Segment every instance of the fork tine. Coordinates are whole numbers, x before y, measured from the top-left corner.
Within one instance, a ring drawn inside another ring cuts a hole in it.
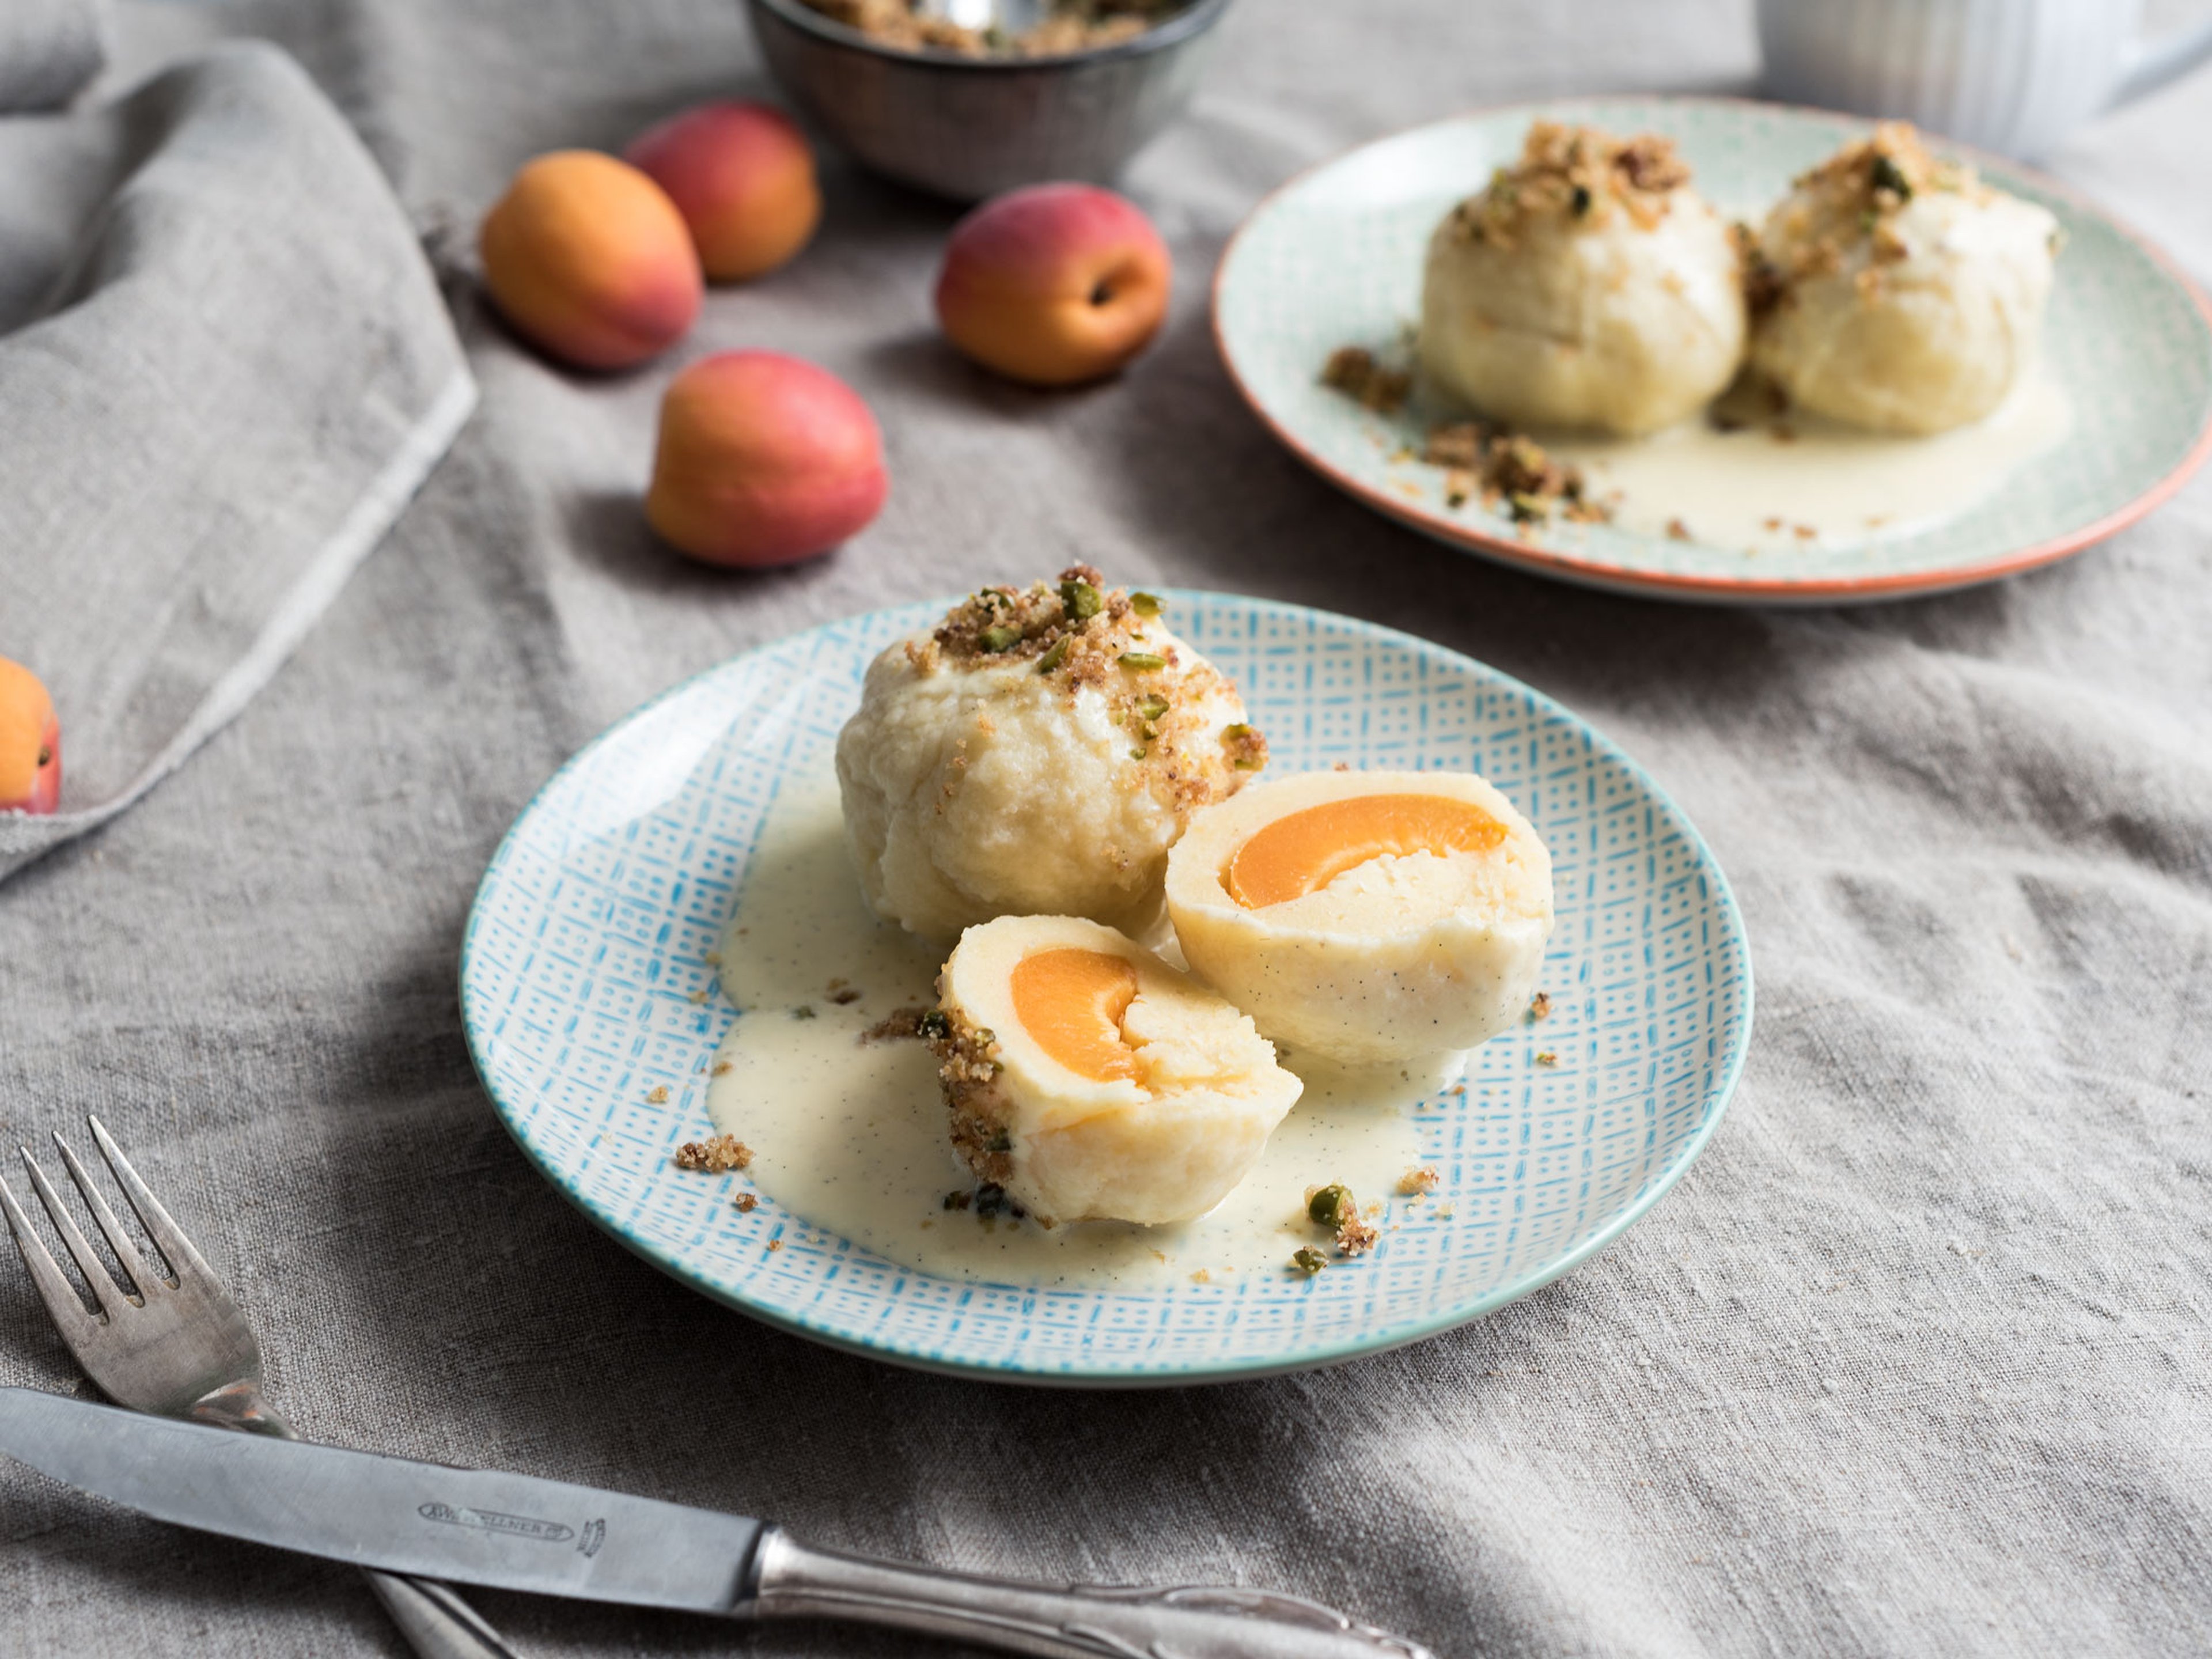
[[[97,1117],[88,1114],[86,1120],[100,1152],[155,1246],[167,1262],[176,1283],[193,1276],[205,1286],[222,1290],[222,1281],[143,1182]]]
[[[3,1179],[0,1177],[0,1207],[4,1207],[9,1230],[49,1312],[72,1352],[97,1334],[101,1321],[84,1306],[82,1299],[33,1231],[28,1218]],[[53,1200],[46,1199],[49,1212],[53,1213]],[[26,1149],[22,1154],[27,1163],[30,1156]]]
[[[68,1172],[112,1250],[142,1300],[150,1296],[155,1287],[167,1287],[168,1281],[165,1275],[151,1270],[67,1142],[57,1130],[52,1136]]]

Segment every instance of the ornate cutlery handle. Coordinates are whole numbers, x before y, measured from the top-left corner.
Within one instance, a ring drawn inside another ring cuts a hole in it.
[[[1425,1648],[1298,1598],[1234,1588],[1051,1587],[885,1562],[811,1548],[770,1527],[755,1552],[752,1598],[738,1610],[758,1617],[836,1617],[933,1634],[1048,1659],[1435,1659]]]

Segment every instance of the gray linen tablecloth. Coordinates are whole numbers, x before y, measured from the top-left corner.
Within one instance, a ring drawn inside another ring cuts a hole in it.
[[[270,686],[137,810],[0,887],[0,1116],[16,1139],[101,1112],[233,1280],[264,1336],[273,1384],[307,1434],[437,1459],[495,1464],[774,1516],[823,1542],[1042,1577],[1236,1580],[1293,1589],[1421,1637],[1445,1654],[2171,1654],[2212,1648],[2212,477],[2110,544],[2051,570],[1962,595],[1866,611],[1747,614],[1606,599],[1501,572],[1393,528],[1304,474],[1239,406],[1207,337],[1205,284],[1223,238],[1285,175],[1380,131],[1492,100],[1579,89],[1742,88],[1756,55],[1741,0],[1246,1],[1194,110],[1127,179],[1175,246],[1180,288],[1162,345],[1115,386],[1047,398],[984,380],[934,339],[927,294],[949,211],[831,165],[824,232],[789,270],[712,298],[680,357],[750,343],[804,353],[852,380],[882,415],[896,481],[885,517],[834,560],[759,579],[686,568],[653,548],[636,510],[662,373],[580,380],[521,352],[464,296],[458,320],[484,401],[449,459]],[[473,1082],[455,1016],[455,951],[474,882],[509,818],[562,757],[632,703],[732,652],[823,619],[1079,556],[1123,577],[1237,589],[1327,606],[1431,635],[1553,692],[1637,752],[1709,836],[1748,911],[1761,989],[1752,1060],[1729,1121],[1682,1187],[1605,1257],[1492,1319],[1395,1354],[1277,1382],[1133,1395],[1036,1391],[915,1376],[781,1336],[682,1291],[598,1234],[524,1164]],[[646,121],[701,96],[766,90],[733,0],[222,0],[117,14],[111,88],[217,33],[265,33],[291,48],[357,129],[433,244],[473,221],[525,155],[564,143],[618,145]],[[398,1652],[360,1583],[319,1563],[190,1536],[94,1506],[10,1468],[0,1475],[0,1646],[17,1654]],[[2212,279],[2212,89],[2200,80],[2098,128],[2055,166]],[[847,1630],[740,1632],[683,1619],[485,1594],[478,1601],[530,1653],[920,1654],[922,1644]],[[0,1380],[68,1389],[76,1377],[21,1276],[0,1271]]]

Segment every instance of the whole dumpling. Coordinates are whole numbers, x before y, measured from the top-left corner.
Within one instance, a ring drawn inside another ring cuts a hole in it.
[[[1198,808],[1231,794],[1265,764],[1266,742],[1250,726],[1234,684],[1169,629],[1158,599],[1109,588],[1095,568],[1072,566],[1056,584],[985,588],[953,608],[935,629],[886,648],[868,668],[859,708],[840,732],[836,754],[846,836],[866,896],[878,915],[924,936],[949,940],[968,927],[1006,915],[1073,915],[1142,934],[1158,921],[1167,852]]]
[[[1753,332],[1753,362],[1799,407],[1861,427],[1903,434],[1935,434],[1990,414],[2031,370],[2038,355],[2060,231],[2046,210],[1981,184],[1972,169],[1932,158],[1909,125],[1888,123],[1797,180],[1793,193],[1771,212],[1758,238],[1765,300]]]
[[[1667,138],[1647,135],[1624,142],[1597,130],[1538,121],[1530,127],[1518,166],[1498,170],[1486,190],[1458,205],[1432,234],[1427,256],[1418,353],[1432,380],[1487,415],[1513,424],[1592,428],[1627,435],[1650,432],[1690,416],[1729,384],[1741,365],[1747,326],[1738,252],[1725,222],[1689,185],[1690,171]]]

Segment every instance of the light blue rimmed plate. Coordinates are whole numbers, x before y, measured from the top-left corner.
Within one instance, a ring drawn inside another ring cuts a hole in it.
[[[1477,1317],[1549,1282],[1608,1245],[1680,1176],[1712,1133],[1736,1080],[1750,1033],[1753,978],[1741,916],[1714,858],[1680,810],[1617,748],[1558,704],[1474,661],[1412,637],[1328,613],[1225,595],[1170,593],[1173,624],[1237,683],[1281,772],[1331,766],[1476,769],[1527,811],[1554,856],[1558,920],[1545,974],[1553,1013],[1480,1049],[1463,1092],[1425,1100],[1418,1113],[1424,1153],[1443,1173],[1438,1195],[1366,1257],[1320,1274],[1140,1291],[1064,1291],[936,1279],[871,1254],[765,1200],[747,1214],[732,1206],[732,1182],[676,1170],[675,1147],[706,1133],[708,1064],[735,1013],[713,993],[709,964],[779,783],[831,745],[877,651],[942,615],[943,605],[908,607],[823,626],[732,659],[647,704],[580,751],[520,816],[485,873],[467,928],[460,974],[464,1021],[474,1061],[501,1118],[533,1162],[588,1217],[642,1257],[708,1296],[789,1330],[896,1363],[1009,1380],[1094,1384],[1181,1383],[1311,1367],[1413,1340]]]
[[[1451,504],[1442,471],[1412,459],[1423,430],[1414,414],[1376,415],[1318,384],[1321,367],[1337,346],[1389,347],[1418,319],[1425,244],[1443,213],[1518,155],[1528,125],[1537,118],[1672,136],[1694,170],[1697,187],[1726,215],[1755,219],[1786,191],[1792,178],[1873,125],[1854,118],[1765,104],[1705,98],[1613,97],[1559,100],[1478,112],[1382,138],[1297,177],[1264,201],[1237,231],[1220,260],[1212,303],[1217,342],[1231,379],[1271,432],[1314,471],[1370,506],[1438,539],[1496,560],[1590,586],[1672,599],[1742,603],[1838,603],[1949,590],[1999,578],[2066,556],[2112,534],[2165,501],[2212,453],[2212,304],[2166,256],[2063,185],[2007,161],[1936,143],[1972,161],[1991,184],[2046,206],[2065,231],[2045,335],[2045,360],[2074,409],[2069,435],[1984,498],[1932,525],[1776,554],[1599,525],[1559,523],[1525,532],[1478,500]]]

